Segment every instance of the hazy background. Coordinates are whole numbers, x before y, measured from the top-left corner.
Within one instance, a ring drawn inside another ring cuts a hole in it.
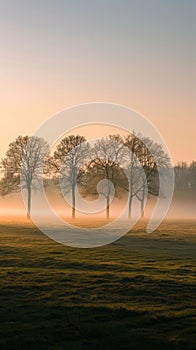
[[[73,0],[41,1],[37,2],[29,0],[0,1],[0,128],[1,132],[0,147],[0,157],[4,155],[9,143],[20,134],[31,134],[51,115],[69,106],[85,102],[98,101],[112,102],[126,105],[142,113],[152,121],[162,134],[171,152],[174,163],[180,160],[192,161],[195,157],[195,104],[194,100],[196,84],[195,73],[195,60],[196,56],[195,41],[196,22],[195,18],[196,4],[195,0],[117,0]]]

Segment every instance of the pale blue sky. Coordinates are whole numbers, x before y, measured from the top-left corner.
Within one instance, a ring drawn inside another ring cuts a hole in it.
[[[31,133],[48,117],[55,112],[73,104],[91,101],[115,102],[127,105],[146,115],[159,129],[165,138],[175,161],[183,159],[190,161],[194,158],[195,146],[195,90],[196,86],[195,67],[196,50],[195,46],[196,18],[196,1],[192,0],[55,0],[36,1],[26,0],[0,0],[0,80],[1,98],[0,102],[1,130],[4,130],[0,147],[1,155],[5,152],[9,142],[19,134]],[[187,144],[182,146],[182,137],[187,134]]]

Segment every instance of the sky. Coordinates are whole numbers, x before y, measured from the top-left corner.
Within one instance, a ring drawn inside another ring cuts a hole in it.
[[[121,104],[132,108],[148,118],[157,128],[165,140],[175,163],[183,160],[189,162],[196,158],[196,140],[195,136],[196,112],[195,94],[196,90],[196,34],[196,1],[192,0],[54,0],[33,1],[29,0],[0,0],[0,128],[1,132],[0,147],[0,157],[4,156],[10,142],[19,135],[33,134],[45,120],[59,111],[77,104],[100,101]]]

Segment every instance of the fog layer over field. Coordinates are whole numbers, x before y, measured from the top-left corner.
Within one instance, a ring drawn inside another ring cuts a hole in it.
[[[192,219],[196,218],[196,199],[187,196],[183,196],[185,197],[174,195],[172,203],[170,207],[166,218],[171,219]],[[24,203],[20,192],[8,195],[4,197],[0,197],[0,212],[1,222],[3,218],[8,219],[13,217],[18,218],[26,218],[26,213]],[[59,216],[67,220],[71,219],[71,207],[66,203],[64,199],[57,191],[53,190],[47,190],[47,198],[51,207],[56,213]],[[110,220],[117,218],[121,214],[125,207],[127,198],[121,199],[115,198],[112,202],[110,208]],[[97,219],[105,219],[105,210],[104,210],[95,214],[86,214],[76,211],[76,223],[78,219],[84,219],[88,218],[91,222]],[[149,196],[145,208],[145,218],[148,219],[151,215],[156,204],[157,197],[153,196]],[[47,216],[47,213],[43,212],[42,198],[37,191],[34,198],[35,202],[33,206],[34,210],[42,216]],[[137,200],[135,200],[133,206],[133,217],[137,217],[140,216],[140,208],[139,204]],[[92,201],[92,198],[88,198],[87,200]],[[103,199],[103,208],[105,204]],[[127,214],[125,213],[125,219]]]

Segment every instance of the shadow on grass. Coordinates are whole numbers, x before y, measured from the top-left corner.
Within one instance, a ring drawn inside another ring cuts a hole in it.
[[[111,245],[96,249],[82,250],[65,247],[50,240],[33,227],[15,227],[0,225],[0,237],[1,241],[0,256],[1,271],[0,284],[0,350],[107,350],[126,350],[130,349],[139,350],[194,350],[194,323],[195,285],[195,238],[192,234],[195,229],[194,225],[187,224],[183,226],[176,225],[163,228],[160,234],[144,235],[140,232],[133,235],[128,235]]]
[[[104,307],[97,308],[79,307],[78,308],[53,305],[33,304],[24,305],[22,304],[16,305],[15,312],[10,321],[9,315],[5,318],[8,320],[1,324],[1,335],[0,345],[1,349],[18,349],[23,350],[30,349],[35,350],[44,349],[68,349],[72,350],[93,349],[93,350],[110,349],[127,350],[132,348],[137,350],[149,349],[153,350],[186,349],[194,349],[193,339],[189,339],[188,345],[177,333],[179,319],[160,316],[155,318],[150,312],[143,312],[127,310],[123,308],[112,309]]]

